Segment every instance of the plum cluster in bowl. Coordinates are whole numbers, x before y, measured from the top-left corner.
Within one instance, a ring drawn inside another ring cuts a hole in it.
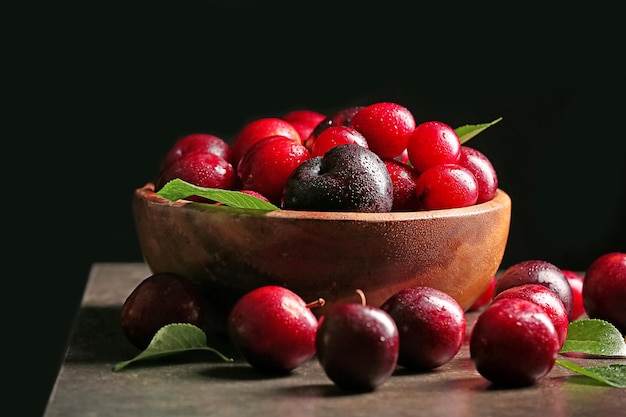
[[[325,307],[313,309],[320,316],[327,307],[339,302],[360,300],[356,290],[364,291],[368,304],[378,306],[394,293],[405,287],[423,285],[442,290],[455,298],[464,309],[468,309],[487,287],[501,263],[509,234],[511,207],[510,197],[499,188],[491,200],[468,207],[421,211],[376,213],[281,210],[270,211],[238,208],[185,200],[170,201],[156,194],[154,183],[149,183],[133,192],[132,208],[140,247],[150,271],[179,273],[201,284],[209,306],[208,328],[223,332],[227,315],[237,299],[247,292],[262,285],[277,284],[291,289],[308,302],[324,297]]]

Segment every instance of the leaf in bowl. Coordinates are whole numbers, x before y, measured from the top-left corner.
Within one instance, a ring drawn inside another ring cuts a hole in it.
[[[201,187],[191,184],[183,180],[177,178],[170,181],[163,186],[156,194],[171,201],[175,201],[187,198],[194,195],[218,202],[230,207],[239,208],[254,209],[271,211],[280,209],[277,206],[254,196],[239,191]]]
[[[478,124],[474,124],[461,126],[455,129],[455,133],[456,132],[461,144],[463,144],[471,139],[489,127],[494,125],[503,119],[500,117],[489,123]]]

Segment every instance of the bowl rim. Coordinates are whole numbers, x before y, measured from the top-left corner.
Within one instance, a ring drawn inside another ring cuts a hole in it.
[[[511,203],[510,196],[503,190],[498,188],[493,198],[485,202],[464,207],[418,211],[402,211],[367,213],[363,212],[321,211],[291,210],[280,209],[276,210],[264,210],[230,207],[230,206],[201,203],[183,199],[171,201],[156,194],[154,183],[148,182],[142,187],[135,189],[134,196],[137,200],[142,200],[151,205],[184,209],[192,209],[212,213],[219,212],[240,215],[253,214],[271,218],[316,220],[339,221],[343,220],[375,222],[386,221],[401,221],[465,216],[472,216],[489,211],[510,207]]]

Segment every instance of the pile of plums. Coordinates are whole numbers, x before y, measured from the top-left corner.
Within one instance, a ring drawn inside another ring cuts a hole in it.
[[[254,119],[243,126],[234,137],[231,145],[220,137],[206,133],[191,134],[177,140],[162,159],[155,185],[156,192],[172,179],[178,178],[200,187],[250,191],[281,208],[295,210],[376,212],[429,210],[469,206],[492,199],[498,187],[497,175],[489,159],[476,149],[462,145],[454,129],[441,121],[425,121],[418,124],[408,108],[393,102],[378,102],[368,105],[345,108],[327,116],[312,110],[295,110],[281,116]],[[192,200],[210,202],[197,196],[191,196]]]

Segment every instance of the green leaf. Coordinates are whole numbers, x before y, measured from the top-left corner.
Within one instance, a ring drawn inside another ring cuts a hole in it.
[[[626,364],[612,364],[605,366],[596,366],[582,367],[570,362],[561,360],[557,360],[556,363],[568,369],[614,387],[621,388],[626,388]]]
[[[188,351],[206,350],[216,354],[223,360],[231,363],[233,359],[227,357],[217,350],[207,346],[207,340],[206,335],[201,329],[194,325],[187,323],[173,323],[163,327],[155,334],[148,347],[138,355],[130,360],[120,362],[114,365],[113,370],[118,371],[135,362],[143,360],[154,359],[165,356],[177,354]]]
[[[606,321],[598,319],[583,319],[574,321],[569,324],[567,338],[559,353],[581,353],[588,356],[603,357],[618,357],[622,358],[626,357],[626,344],[623,337],[617,328],[612,324]]]
[[[559,353],[586,358],[626,358],[626,342],[617,328],[612,324],[606,321],[598,319],[580,319],[569,323],[567,338]],[[563,360],[557,360],[556,363],[568,369],[614,387],[626,388],[626,364],[611,364],[604,366],[593,366],[585,367]]]
[[[489,127],[494,125],[503,119],[501,117],[489,123],[466,125],[456,128],[455,131],[459,139],[461,144],[463,144]]]
[[[270,211],[280,209],[274,205],[256,197],[239,191],[201,187],[191,184],[183,180],[177,178],[172,180],[165,184],[156,194],[171,201],[175,201],[195,195],[219,202],[227,206],[237,208],[256,209]]]

